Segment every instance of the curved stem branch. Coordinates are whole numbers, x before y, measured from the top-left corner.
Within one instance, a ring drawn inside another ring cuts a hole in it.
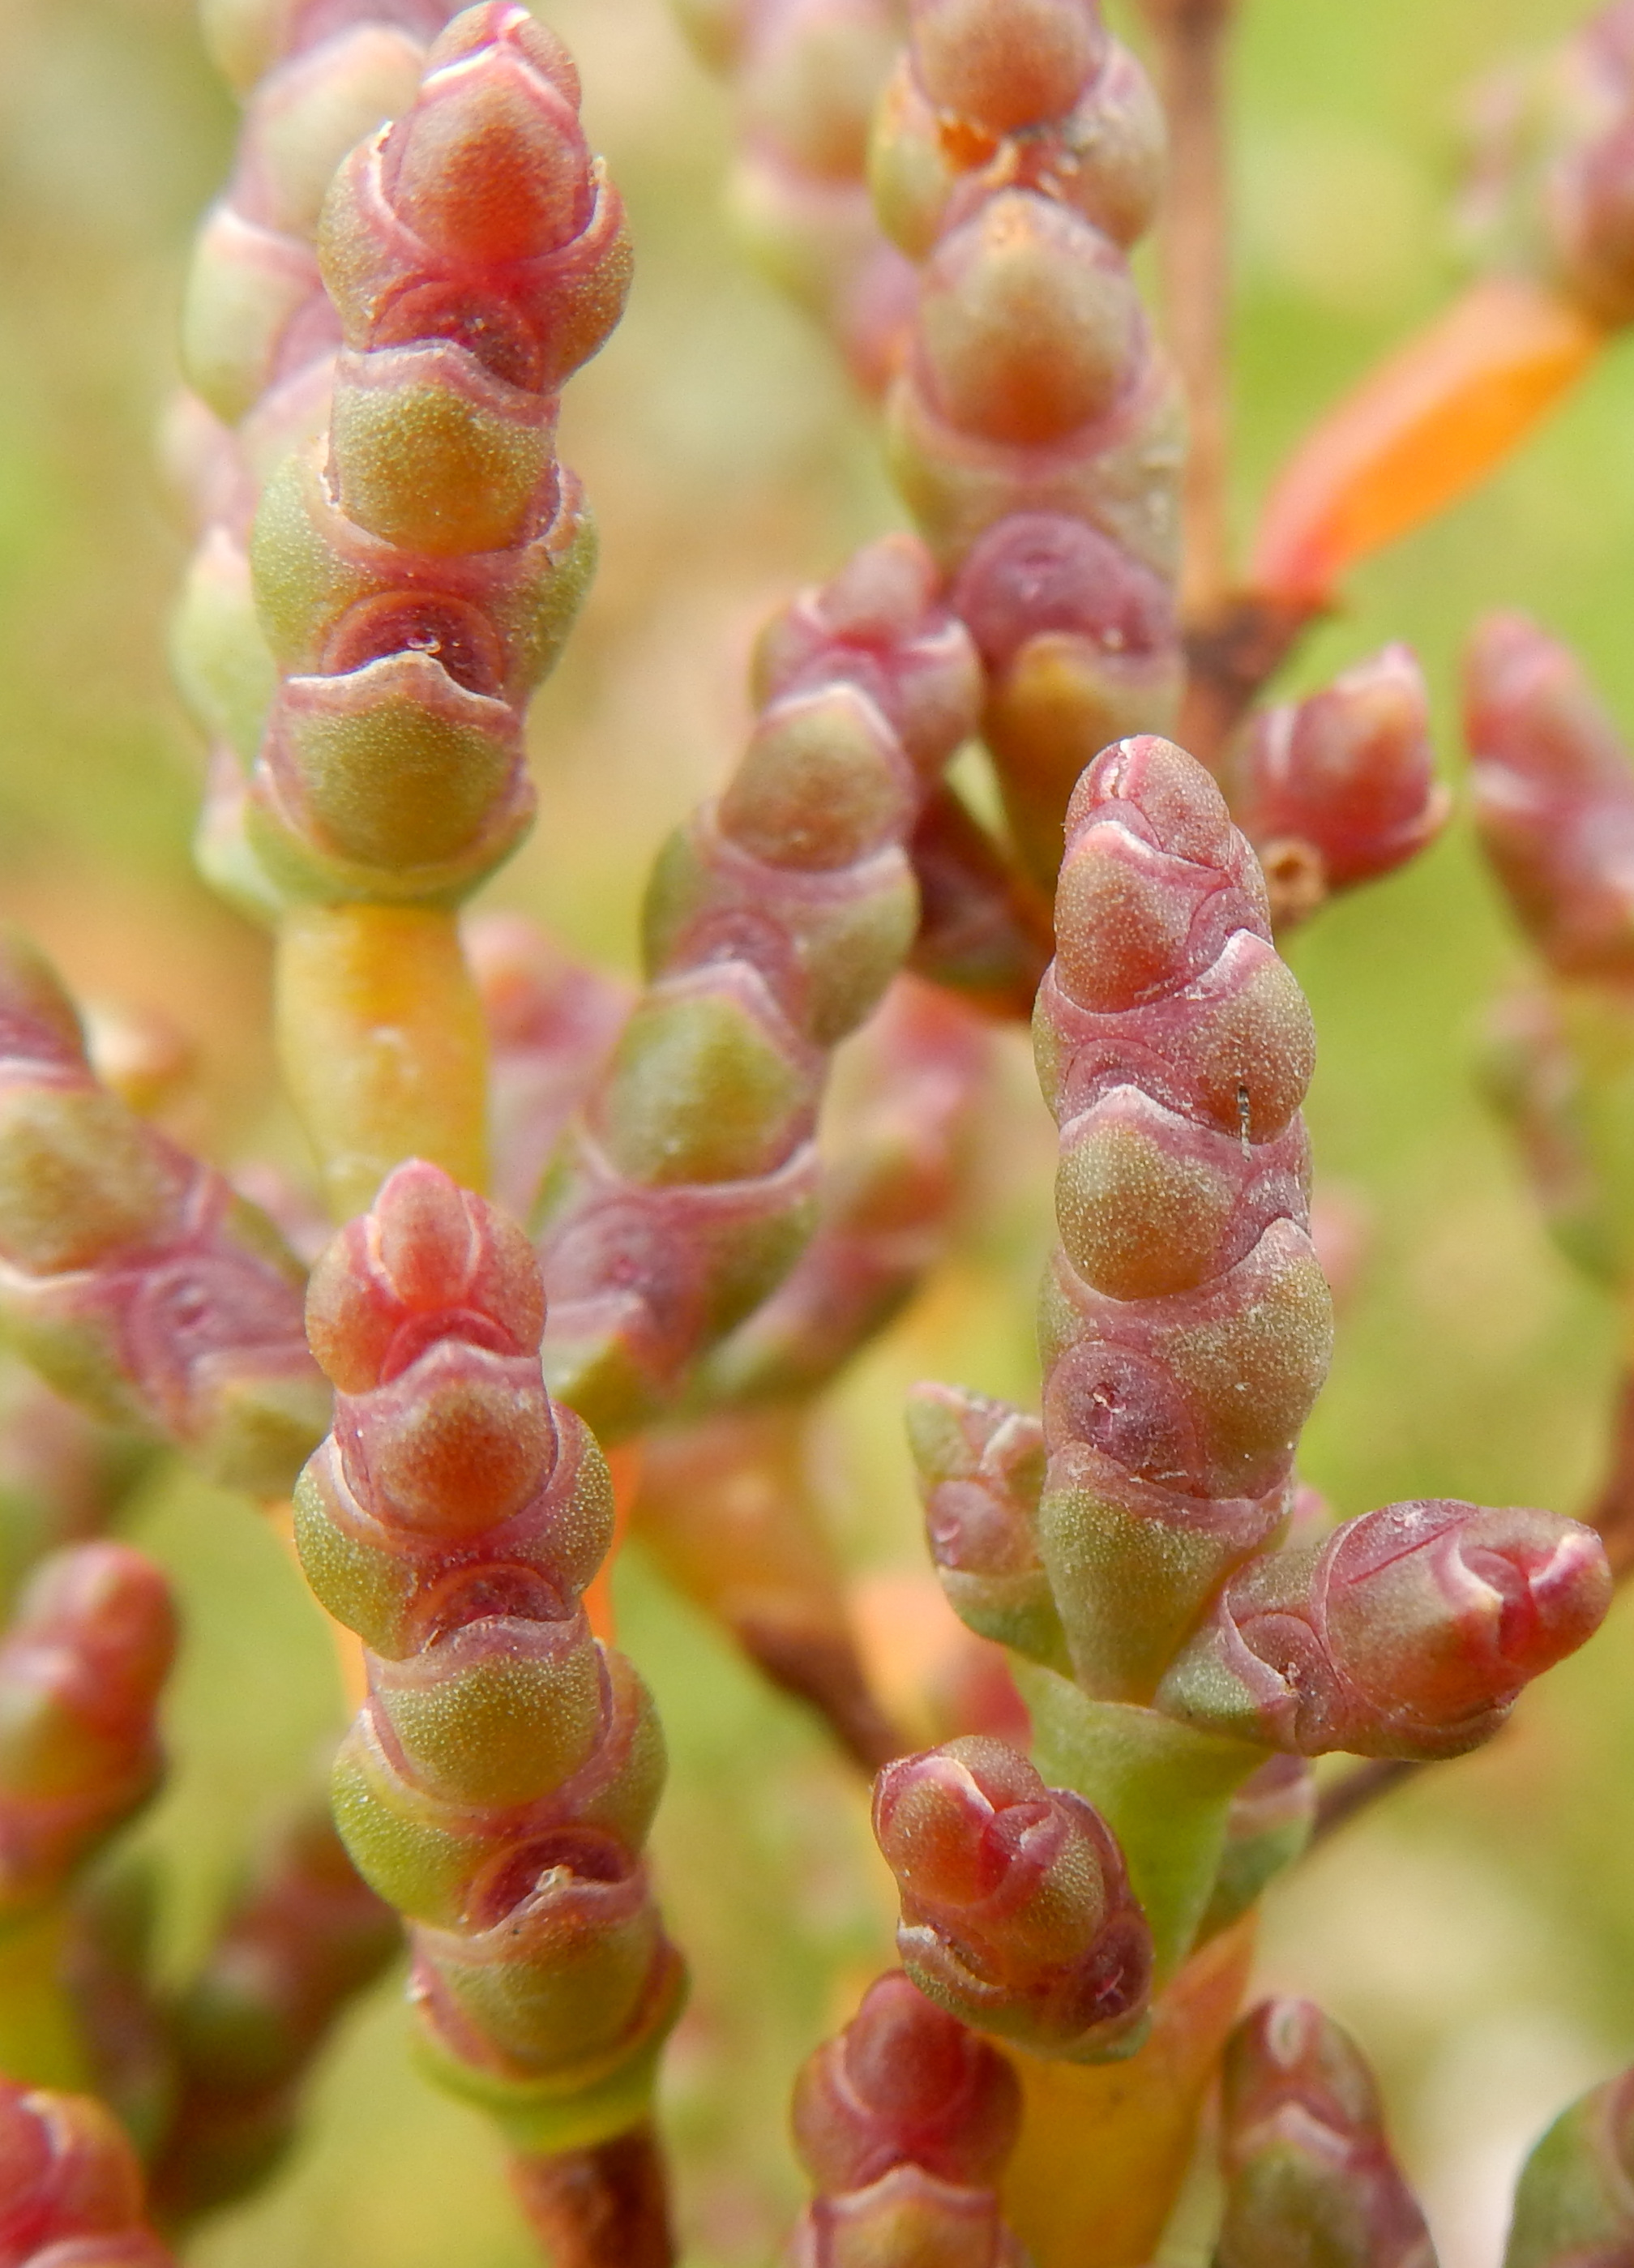
[[[1230,278],[1228,171],[1225,108],[1226,60],[1238,0],[1142,0],[1159,45],[1159,70],[1171,132],[1170,173],[1159,229],[1159,252],[1169,340],[1182,377],[1191,423],[1185,496],[1186,550],[1185,596],[1193,615],[1211,615],[1230,585],[1228,490]]]

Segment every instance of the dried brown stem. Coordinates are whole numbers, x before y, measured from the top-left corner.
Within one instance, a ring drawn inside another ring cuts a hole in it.
[[[1422,1763],[1393,1759],[1374,1759],[1363,1763],[1328,1786],[1319,1798],[1314,1825],[1307,1848],[1312,1850],[1375,1801],[1427,1769]]]
[[[733,1627],[745,1651],[769,1681],[821,1714],[845,1754],[872,1778],[883,1764],[907,1752],[912,1744],[885,1713],[870,1688],[861,1660],[849,1638],[821,1630],[796,1630],[769,1620],[762,1623],[744,1616]]]
[[[1159,225],[1159,247],[1169,339],[1185,388],[1191,427],[1185,493],[1186,553],[1185,594],[1189,612],[1205,618],[1216,611],[1230,586],[1228,467],[1229,442],[1230,230],[1225,90],[1226,55],[1238,0],[1142,0],[1158,44],[1158,67],[1171,134],[1169,174]]]
[[[1195,622],[1188,635],[1189,681],[1179,728],[1180,742],[1212,768],[1217,768],[1233,733],[1262,690],[1321,611],[1319,608],[1248,593],[1224,596],[1211,613]]]
[[[517,2156],[512,2160],[510,2177],[531,2229],[541,2243],[552,2268],[672,2268],[677,2256],[670,2227],[666,2175],[657,2135],[644,2124],[590,2148],[548,2156]]]

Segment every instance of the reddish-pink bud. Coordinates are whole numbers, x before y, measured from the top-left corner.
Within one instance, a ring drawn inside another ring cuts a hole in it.
[[[1320,2259],[1336,2268],[1434,2268],[1434,2254],[1422,2213],[1391,2156],[1373,2078],[1350,2039],[1308,2002],[1288,1999],[1262,2002],[1238,2028],[1227,2048],[1224,2077],[1223,2139],[1227,2197],[1217,2268],[1263,2268],[1271,2262]]]
[[[557,249],[583,228],[593,197],[589,154],[577,116],[579,91],[577,72],[562,42],[512,0],[486,0],[486,4],[463,12],[437,40],[427,57],[424,82],[412,109],[388,132],[382,148],[381,177],[385,190],[401,218],[438,251],[451,258],[486,264],[528,259]]]
[[[153,1727],[156,1705],[173,1656],[177,1631],[168,1587],[160,1571],[141,1554],[121,1544],[93,1543],[62,1551],[44,1561],[22,1595],[14,1624],[0,1648],[0,1912],[23,1910],[56,1891],[68,1871],[151,1793],[162,1764]]]
[[[134,2150],[110,2113],[91,2097],[30,2089],[0,2078],[0,2268],[31,2268],[31,2264],[48,2262],[56,2268],[172,2268],[170,2255],[144,2223],[142,2173]]]
[[[897,533],[865,547],[828,584],[807,590],[768,624],[757,643],[753,691],[762,703],[819,686],[850,683],[867,695],[899,736],[916,770],[930,775],[975,731],[980,692],[980,668],[961,623],[938,600],[940,576],[926,548],[912,536]]]
[[[862,2268],[863,2263],[932,2263],[957,2268],[1022,2268],[1019,2250],[1002,2223],[994,2189],[1015,2139],[1020,2108],[1017,2080],[997,2052],[924,2001],[904,1977],[892,1974],[873,1984],[848,2030],[817,2051],[797,2080],[794,2110],[795,2140],[819,2195],[797,2230],[789,2257],[794,2268]]]
[[[1251,730],[1240,764],[1234,815],[1259,854],[1275,887],[1279,871],[1294,865],[1306,868],[1308,887],[1317,898],[1389,872],[1421,850],[1443,826],[1451,801],[1434,779],[1427,692],[1420,668],[1408,647],[1395,644],[1310,697],[1261,712]]]
[[[1150,1932],[1132,1896],[1116,1841],[1093,1808],[1074,1793],[1048,1788],[1025,1758],[998,1742],[976,1736],[887,1765],[876,1786],[874,1832],[903,1892],[898,1947],[910,1977],[928,1995],[968,2022],[1049,2052],[1091,2058],[1118,2051],[1144,2023],[1152,1961]]]
[[[1190,1720],[1310,1756],[1334,1750],[1407,1758],[1460,1755],[1497,1729],[1524,1685],[1586,1641],[1606,1615],[1612,1583],[1601,1539],[1581,1524],[1543,1511],[1434,1500],[1395,1504],[1345,1523],[1319,1547],[1277,1554],[1252,1564],[1229,1581],[1210,1620],[1173,1667],[1159,1693],[1161,1705]]]
[[[1473,758],[1474,806],[1481,840],[1521,924],[1550,966],[1562,975],[1625,981],[1634,974],[1634,770],[1628,748],[1571,652],[1518,614],[1491,616],[1477,630],[1466,659],[1466,728]]]
[[[912,0],[912,34],[915,67],[931,102],[999,136],[1070,112],[1104,55],[1108,40],[1092,0]]]
[[[530,1354],[539,1347],[544,1320],[543,1293],[532,1248],[519,1226],[431,1165],[416,1160],[397,1169],[383,1186],[372,1211],[338,1234],[313,1270],[306,1308],[309,1341],[321,1366],[342,1394],[358,1395],[391,1381],[445,1337],[510,1358]]]
[[[349,346],[358,350],[450,341],[502,385],[494,409],[501,421],[519,406],[509,388],[547,396],[604,343],[619,316],[629,279],[629,255],[621,200],[590,155],[577,118],[578,77],[560,43],[511,0],[487,0],[460,17],[432,48],[418,96],[391,129],[356,150],[336,176],[320,228],[320,261]]]
[[[1016,2139],[1020,2116],[1019,2088],[1000,2053],[924,1998],[902,1974],[891,1972],[874,1982],[846,2030],[823,2044],[802,2068],[794,2091],[793,2127],[799,2156],[820,2195],[864,2189],[902,2163],[914,2164],[951,2184],[984,2188],[997,2181]]]
[[[1058,513],[1019,512],[997,524],[974,546],[953,585],[953,600],[990,671],[1005,669],[1029,639],[1046,632],[1066,633],[1085,639],[1108,657],[1143,659],[1172,644],[1178,634],[1173,593],[1164,580],[1086,523]]]

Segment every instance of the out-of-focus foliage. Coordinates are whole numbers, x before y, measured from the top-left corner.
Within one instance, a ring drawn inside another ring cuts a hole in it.
[[[8,0],[0,39],[0,909],[33,928],[80,991],[162,1006],[201,1042],[205,1071],[173,1123],[224,1161],[252,1146],[298,1157],[266,1063],[265,949],[189,877],[198,759],[164,681],[163,623],[183,543],[167,520],[152,449],[188,232],[224,171],[232,122],[181,0]],[[587,123],[629,198],[639,271],[628,322],[570,398],[563,453],[584,475],[602,528],[602,566],[578,638],[534,713],[542,825],[497,892],[626,966],[646,857],[726,764],[744,724],[743,661],[757,619],[894,517],[865,416],[813,335],[740,264],[717,214],[725,110],[654,0],[543,0],[582,63]],[[1362,1194],[1372,1244],[1302,1462],[1341,1511],[1437,1493],[1577,1509],[1595,1476],[1618,1346],[1616,1318],[1553,1251],[1466,1075],[1471,1021],[1521,956],[1460,819],[1410,871],[1328,911],[1292,947],[1321,1035],[1310,1113],[1320,1173]],[[1262,1946],[1264,1985],[1313,1994],[1365,2043],[1449,2268],[1493,2261],[1512,2169],[1564,2102],[1634,2055],[1634,1657],[1628,1600],[1594,1646],[1553,1676],[1488,1755],[1438,1770],[1276,1889]],[[866,1836],[865,1795],[809,1727],[634,1561],[622,1571],[622,1638],[658,1688],[674,1772],[654,1842],[666,1914],[699,1978],[666,2082],[691,2263],[708,2268],[763,2263],[798,2203],[794,2161],[767,2108],[888,1953],[894,1900]],[[1581,12],[1570,0],[1371,0],[1366,8],[1247,0],[1239,61],[1240,482],[1243,516],[1280,455],[1336,388],[1439,301],[1453,269],[1447,214],[1461,90],[1506,50],[1557,37]],[[1518,605],[1577,644],[1624,719],[1634,719],[1634,346],[1623,340],[1533,446],[1483,494],[1358,577],[1350,609],[1310,640],[1289,690],[1305,690],[1396,636],[1424,659],[1450,763],[1454,653],[1476,613]],[[276,1797],[304,1783],[342,1711],[327,1641],[274,1536],[239,1504],[162,1476],[145,1495],[134,1532],[175,1572],[189,1630],[173,1710],[174,1782],[142,1837],[180,1889],[168,1962],[195,1958],[244,1835]],[[317,2094],[313,2135],[265,2197],[212,2227],[197,2248],[205,2266],[518,2268],[530,2257],[482,2126],[409,2073],[394,1983],[350,2028]],[[1048,1237],[1050,1130],[1017,1036],[976,1226],[955,1266],[843,1389],[824,1440],[826,1492],[859,1572],[922,1570],[900,1399],[927,1373],[1024,1400],[1034,1392],[1032,1285]]]

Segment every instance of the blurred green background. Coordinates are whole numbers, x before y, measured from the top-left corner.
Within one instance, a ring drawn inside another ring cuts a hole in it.
[[[199,758],[164,678],[165,612],[184,551],[155,473],[151,432],[173,376],[171,335],[188,230],[225,168],[234,122],[180,0],[4,0],[0,37],[0,899],[90,995],[161,1006],[200,1042],[203,1070],[176,1124],[224,1160],[294,1142],[271,1088],[264,1042],[266,949],[189,878]],[[630,201],[641,269],[626,327],[570,394],[563,452],[585,476],[603,530],[603,568],[579,637],[535,711],[541,824],[494,895],[543,916],[582,947],[627,965],[646,855],[721,771],[741,726],[743,655],[763,612],[895,516],[865,416],[804,324],[742,267],[717,216],[725,111],[653,0],[544,0],[582,62],[588,122]],[[1467,1076],[1472,1024],[1521,959],[1461,824],[1411,872],[1328,913],[1294,950],[1322,1035],[1311,1113],[1320,1174],[1365,1209],[1368,1254],[1304,1462],[1343,1512],[1424,1492],[1578,1507],[1595,1475],[1618,1350],[1619,1320],[1557,1259]],[[1634,2057],[1634,1601],[1528,1701],[1493,1751],[1427,1777],[1277,1888],[1262,1940],[1265,1982],[1314,1993],[1357,2030],[1378,2065],[1448,2268],[1492,2268],[1514,2162],[1562,2101]],[[890,1908],[855,1787],[798,1712],[760,1690],[710,1632],[633,1565],[622,1571],[623,1637],[659,1690],[675,1766],[655,1846],[664,1902],[699,1979],[666,2080],[690,2263],[713,2268],[769,2262],[799,2194],[779,2110],[793,2066],[887,1955]],[[1463,91],[1494,60],[1561,33],[1582,12],[1565,0],[1246,0],[1237,84],[1240,511],[1314,413],[1382,346],[1439,304],[1455,273],[1448,218]],[[1447,775],[1456,780],[1455,655],[1472,615],[1517,603],[1576,642],[1634,725],[1634,347],[1624,342],[1490,490],[1356,578],[1350,610],[1311,640],[1297,675],[1306,685],[1394,636],[1412,641],[1436,688]],[[144,1829],[174,1888],[165,1958],[185,1970],[254,1826],[310,1775],[341,1711],[324,1635],[273,1539],[243,1506],[172,1478],[151,1491],[139,1530],[175,1572],[189,1615],[169,1791]],[[517,2268],[530,2257],[484,2129],[408,2072],[394,1980],[350,2025],[317,2088],[311,2136],[265,2198],[212,2226],[196,2250],[208,2268]],[[1031,1397],[1030,1292],[1047,1236],[1049,1131],[1017,1039],[966,1249],[955,1269],[839,1395],[823,1448],[832,1514],[860,1572],[920,1565],[897,1410],[903,1385],[925,1373]]]

